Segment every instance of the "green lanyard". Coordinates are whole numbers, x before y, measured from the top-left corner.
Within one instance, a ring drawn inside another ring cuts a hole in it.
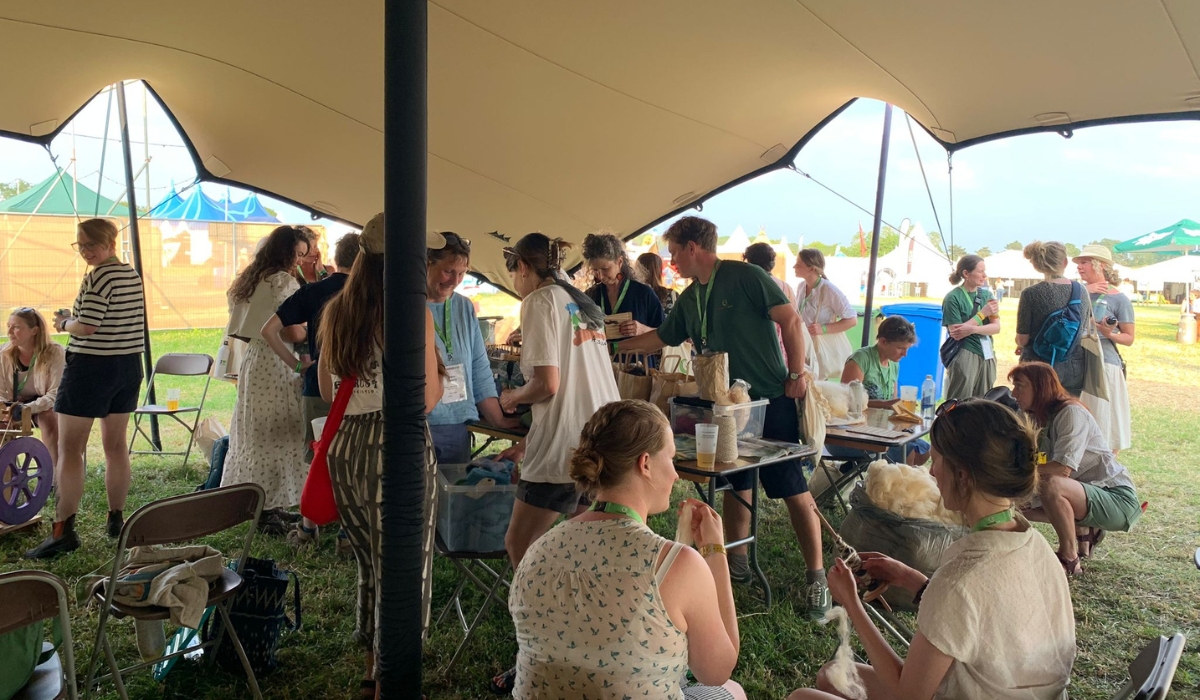
[[[627,506],[613,502],[596,501],[588,510],[623,515],[644,525],[644,520],[638,512]]]
[[[619,294],[616,304],[611,311],[605,313],[616,313],[622,304],[629,287],[630,281],[626,279]],[[607,290],[603,288],[601,290],[601,307],[603,311],[604,304],[607,300]]]
[[[708,330],[707,315],[708,303],[718,270],[721,260],[716,260],[708,283],[705,287],[703,302],[699,290],[696,295],[696,301],[698,313],[701,321],[701,352],[707,347]]]
[[[26,376],[17,385],[16,378],[18,371],[14,365],[14,391],[12,399],[14,402],[17,401],[20,393],[23,389],[27,382],[28,378],[32,375],[38,355],[34,354],[28,367],[26,370]]]
[[[972,532],[976,532],[998,525],[1013,521],[1014,517],[1012,510],[1010,509],[1004,511],[998,512],[983,518],[976,523],[972,529]]]
[[[798,313],[802,314],[811,298],[816,292],[824,279],[819,277],[817,282],[811,289],[807,290],[807,294],[803,296],[798,306]]]
[[[443,341],[446,353],[448,359],[452,358],[453,354],[452,331],[453,327],[451,309],[451,303],[453,295],[444,302],[443,326],[439,331],[439,335]]]

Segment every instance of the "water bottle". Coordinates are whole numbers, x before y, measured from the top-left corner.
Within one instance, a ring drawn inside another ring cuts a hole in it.
[[[921,404],[923,417],[927,420],[932,420],[935,416],[936,390],[936,384],[933,379],[932,375],[927,375],[921,387]]]

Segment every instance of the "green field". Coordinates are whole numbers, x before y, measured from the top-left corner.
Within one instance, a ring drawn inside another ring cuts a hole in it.
[[[1172,307],[1138,307],[1138,342],[1124,354],[1128,364],[1134,423],[1134,448],[1121,454],[1149,508],[1133,533],[1113,533],[1087,564],[1088,572],[1072,582],[1079,650],[1070,697],[1097,700],[1108,697],[1122,685],[1135,652],[1155,635],[1182,632],[1190,638],[1170,697],[1199,698],[1200,578],[1191,557],[1200,543],[1200,481],[1194,476],[1200,447],[1200,346],[1180,346],[1173,341],[1178,312]],[[324,534],[319,549],[294,551],[281,538],[259,537],[254,555],[273,558],[300,574],[304,592],[304,630],[285,637],[279,650],[281,669],[260,681],[266,698],[305,700],[354,696],[361,671],[361,656],[350,641],[354,614],[355,569],[352,563],[335,557],[333,538]],[[835,648],[835,631],[804,620],[799,596],[805,571],[784,509],[769,502],[763,513],[761,558],[777,600],[767,611],[750,590],[737,589],[742,639],[741,657],[735,676],[753,698],[783,698],[791,689],[812,684],[813,675]],[[426,652],[425,674],[431,698],[487,698],[486,678],[510,664],[516,651],[512,627],[502,604],[495,606],[449,678],[441,671],[461,637],[452,617],[433,630]],[[109,559],[112,543],[103,536],[104,499],[98,434],[90,447],[87,488],[80,519],[84,548],[44,566],[73,583]],[[231,676],[181,663],[162,686],[139,673],[128,683],[132,698],[218,699],[248,697],[246,686]],[[158,498],[191,491],[205,472],[198,459],[186,470],[178,457],[134,459],[134,481],[129,510]],[[216,352],[219,330],[155,332],[152,337],[156,354],[171,351]],[[91,652],[97,612],[78,606],[72,615],[81,675]],[[42,533],[11,535],[0,540],[3,571],[25,567],[18,554],[36,542]],[[235,396],[232,385],[214,381],[206,413],[228,424]],[[1001,362],[1011,364],[1016,301],[1009,299],[1003,305],[1004,330],[996,345]],[[455,582],[451,565],[439,560],[435,570],[435,613],[446,600]],[[130,624],[118,623],[119,657],[130,662],[135,655]],[[658,515],[649,522],[659,533],[674,533],[672,518]],[[227,553],[236,550],[236,536],[216,537],[213,544]],[[485,304],[496,315],[511,315],[511,305],[495,300]],[[182,444],[178,430],[166,432],[168,444]],[[675,494],[683,498],[690,485],[680,483]],[[117,697],[107,685],[103,697]]]

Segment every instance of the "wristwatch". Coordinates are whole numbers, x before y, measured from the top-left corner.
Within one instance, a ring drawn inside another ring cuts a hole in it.
[[[800,379],[802,375],[798,373],[792,372],[788,373],[788,378],[790,381],[794,381]]]

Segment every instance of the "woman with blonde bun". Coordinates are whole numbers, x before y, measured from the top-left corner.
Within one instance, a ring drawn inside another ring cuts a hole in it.
[[[1064,358],[1040,357],[1032,347],[1048,316],[1067,306],[1073,298],[1082,297],[1080,335],[1092,322],[1093,314],[1084,288],[1079,283],[1067,279],[1064,274],[1068,259],[1064,244],[1056,241],[1047,242],[1035,241],[1024,247],[1024,255],[1036,269],[1045,276],[1045,280],[1023,290],[1018,305],[1016,336],[1016,351],[1022,363],[1036,361],[1052,365],[1064,387],[1075,397],[1082,392],[1085,367],[1084,350],[1077,337]]]
[[[942,306],[942,322],[951,338],[959,342],[959,351],[947,367],[945,399],[964,398],[983,395],[994,386],[996,375],[996,362],[991,338],[1000,332],[999,307],[988,286],[985,261],[979,255],[965,255],[959,261],[949,279],[950,283],[956,285],[945,297]]]
[[[673,434],[665,417],[654,405],[637,399],[606,403],[585,425],[568,467],[577,489],[596,498],[588,511],[553,528],[530,547],[514,575],[509,600],[519,647],[514,698],[560,698],[745,699],[744,691],[729,678],[737,661],[740,641],[720,516],[707,505],[691,499],[693,549],[655,534],[646,524],[648,516],[668,510],[675,480]],[[688,685],[684,677],[689,669],[701,685]]]

